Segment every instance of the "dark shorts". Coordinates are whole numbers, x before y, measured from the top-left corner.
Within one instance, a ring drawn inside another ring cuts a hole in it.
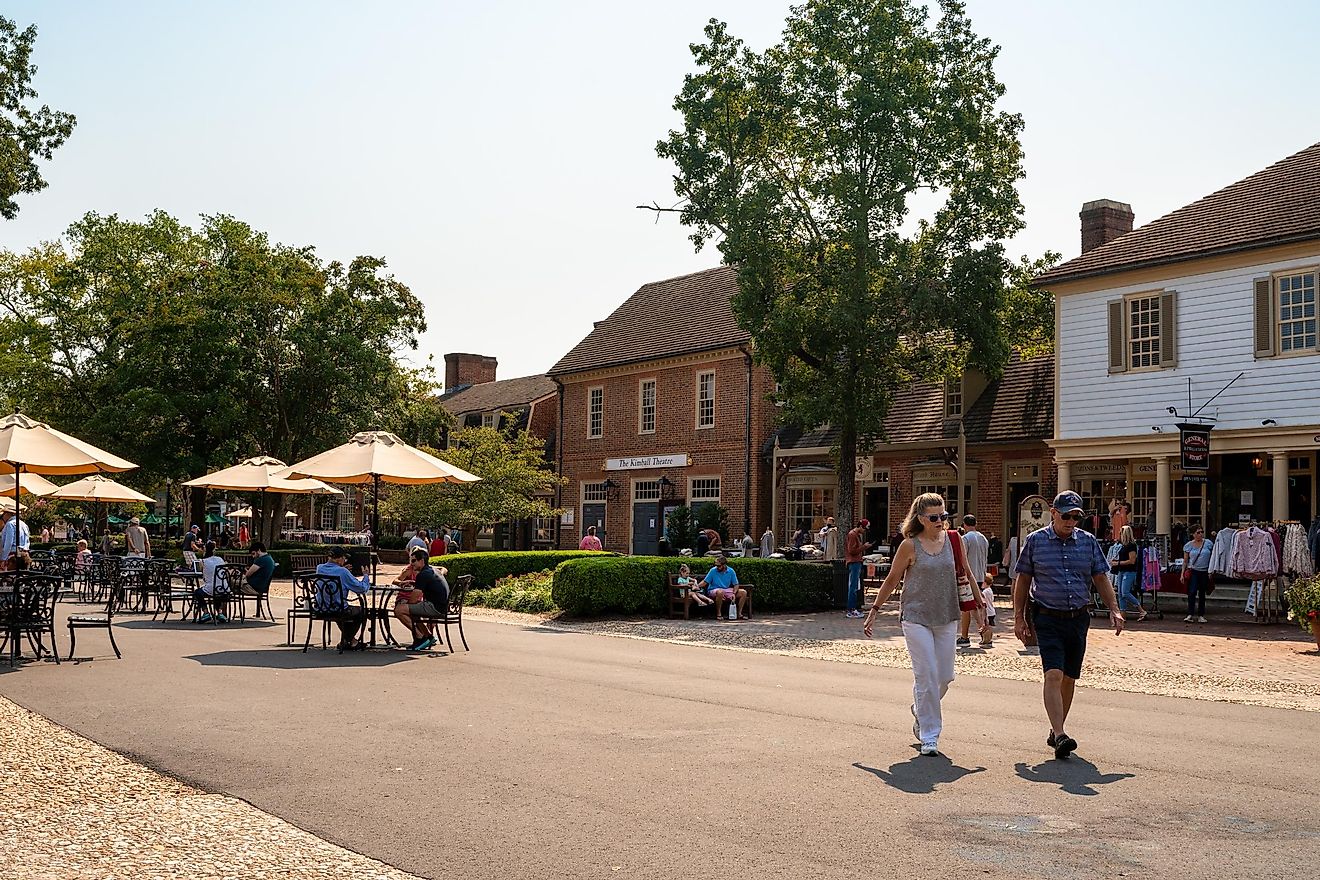
[[[1080,679],[1091,615],[1082,613],[1073,618],[1062,618],[1042,613],[1033,606],[1032,619],[1044,671],[1059,669],[1066,676],[1073,679]]]

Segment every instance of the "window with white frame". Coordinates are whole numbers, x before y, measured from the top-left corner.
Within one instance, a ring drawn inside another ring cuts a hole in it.
[[[1277,277],[1277,322],[1280,354],[1306,350],[1311,352],[1317,348],[1317,320],[1316,307],[1317,275],[1314,271]]]
[[[1140,369],[1161,366],[1161,299],[1158,295],[1133,298],[1127,301],[1128,365],[1129,369]]]
[[[703,428],[714,427],[715,418],[715,373],[711,371],[699,373],[697,377],[697,428]]]
[[[689,485],[689,501],[691,505],[709,502],[718,504],[720,502],[721,478],[717,477],[709,477],[705,478],[691,478]]]
[[[588,390],[587,438],[599,438],[603,436],[603,411],[604,391],[603,387],[595,387]]]
[[[344,494],[339,503],[338,531],[353,532],[357,530],[357,521],[356,488],[351,486],[343,486]]]
[[[957,419],[963,417],[963,381],[961,377],[952,377],[945,380],[944,389],[945,411],[945,417],[949,419]]]
[[[481,417],[481,426],[484,428],[492,428],[496,427],[497,413],[483,413]]]
[[[658,480],[653,480],[649,481],[638,481],[634,483],[634,501],[655,501],[660,499],[661,495],[661,487]]]
[[[1171,484],[1170,499],[1171,521],[1185,524],[1204,523],[1205,497],[1204,484],[1186,482],[1180,479],[1172,479]],[[1131,525],[1145,525],[1150,512],[1156,508],[1157,480],[1136,480],[1134,486]]]
[[[914,490],[915,494],[937,493],[945,499],[947,512],[952,516],[958,515],[975,510],[975,482],[973,478],[962,486],[962,504],[958,502],[956,484],[926,484],[916,486]]]
[[[834,488],[790,488],[787,492],[787,524],[788,534],[792,535],[799,528],[805,528],[811,531],[817,531],[824,524],[825,518],[834,514]]]
[[[639,425],[638,430],[639,434],[654,433],[656,428],[656,379],[647,379],[641,381],[639,388]]]
[[[318,528],[323,531],[332,531],[337,530],[339,518],[339,512],[340,502],[336,501],[327,502],[320,508],[318,516]]]
[[[602,482],[586,483],[583,484],[583,498],[584,502],[603,502],[607,500],[608,488],[603,480]]]

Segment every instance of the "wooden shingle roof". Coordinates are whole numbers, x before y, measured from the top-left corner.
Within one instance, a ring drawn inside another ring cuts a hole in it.
[[[750,341],[750,334],[738,327],[730,301],[738,290],[737,269],[722,266],[715,268],[643,285],[552,367],[548,375],[554,376],[741,345]]]
[[[517,410],[556,391],[556,385],[544,374],[483,383],[463,387],[453,393],[441,396],[441,403],[452,415],[459,416],[467,414]]]
[[[1171,263],[1196,258],[1320,238],[1320,143],[1279,161],[1259,172],[1087,252],[1038,276],[1033,283],[1037,286],[1105,274],[1109,272]]]

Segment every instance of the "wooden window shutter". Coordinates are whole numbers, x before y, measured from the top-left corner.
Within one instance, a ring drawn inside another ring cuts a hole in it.
[[[1177,366],[1177,358],[1176,291],[1165,291],[1160,296],[1160,368]]]
[[[1256,358],[1270,357],[1275,354],[1275,329],[1273,288],[1272,277],[1254,279],[1254,353]]]
[[[1127,370],[1127,360],[1125,322],[1125,303],[1122,299],[1108,302],[1108,346],[1109,358],[1108,373],[1121,373]]]

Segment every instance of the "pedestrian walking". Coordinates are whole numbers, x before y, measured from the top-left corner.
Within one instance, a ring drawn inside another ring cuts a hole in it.
[[[1067,758],[1079,745],[1066,731],[1065,724],[1072,705],[1076,682],[1081,676],[1089,626],[1090,589],[1092,585],[1107,606],[1116,636],[1122,632],[1125,624],[1108,577],[1109,565],[1096,537],[1076,526],[1085,514],[1079,494],[1067,490],[1056,495],[1051,505],[1051,525],[1033,532],[1024,543],[1016,564],[1013,592],[1014,634],[1025,645],[1038,645],[1044,674],[1043,700],[1051,729],[1046,741],[1059,759]]]
[[[1193,532],[1193,539],[1184,545],[1184,566],[1182,575],[1183,581],[1187,588],[1187,615],[1183,622],[1206,623],[1205,610],[1206,595],[1208,591],[1210,558],[1213,552],[1213,541],[1206,538],[1204,528],[1197,525]]]
[[[988,568],[989,550],[989,543],[985,536],[978,530],[976,516],[967,513],[962,520],[965,532],[961,537],[968,564],[973,574],[973,589],[979,594],[983,593]],[[959,636],[956,643],[958,647],[970,647],[969,633],[972,620],[975,615],[973,611],[963,610],[960,617]],[[984,626],[979,626],[982,643],[986,642],[987,634]]]
[[[959,618],[959,581],[973,579],[956,532],[947,530],[948,515],[943,497],[932,492],[915,497],[900,532],[906,537],[898,546],[891,569],[864,621],[863,631],[869,639],[878,610],[902,581],[903,587],[900,602],[901,627],[911,659],[914,679],[912,713],[914,717],[913,732],[923,756],[936,756],[942,728],[941,700],[954,678],[955,641]]]

